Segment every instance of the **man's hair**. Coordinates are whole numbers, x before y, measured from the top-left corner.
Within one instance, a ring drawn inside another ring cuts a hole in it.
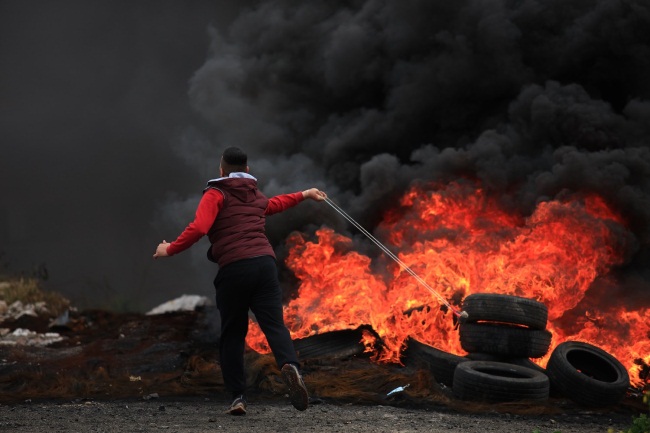
[[[237,172],[246,172],[247,166],[247,157],[246,153],[237,147],[229,147],[223,151],[221,162],[221,167],[224,172],[224,176],[228,176],[230,173]]]

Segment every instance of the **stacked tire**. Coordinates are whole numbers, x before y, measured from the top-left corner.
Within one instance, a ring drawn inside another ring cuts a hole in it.
[[[469,362],[459,363],[454,373],[452,385],[452,393],[459,399],[497,402],[522,400],[541,401],[548,399],[550,388],[550,382],[543,369],[535,364],[531,359],[543,357],[549,350],[552,334],[547,330],[548,310],[544,304],[532,299],[510,295],[479,293],[468,295],[463,302],[463,309],[468,315],[467,319],[459,325],[460,345],[468,354]]]
[[[459,324],[460,344],[469,354],[465,357],[444,352],[412,339],[408,341],[407,358],[413,357],[431,371],[438,382],[451,387],[454,396],[460,399],[495,402],[523,400],[541,401],[546,400],[551,392],[566,397],[583,406],[600,407],[616,404],[623,399],[629,387],[629,375],[624,366],[613,356],[597,347],[585,342],[567,341],[559,344],[552,353],[545,369],[534,363],[531,358],[541,358],[547,353],[551,343],[551,334],[547,329],[548,311],[546,305],[531,299],[509,295],[481,293],[468,295],[463,302],[463,309],[467,314],[467,319]]]

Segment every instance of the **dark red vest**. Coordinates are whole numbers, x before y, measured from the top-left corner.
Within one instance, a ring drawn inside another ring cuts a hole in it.
[[[238,260],[265,255],[269,255],[275,258],[274,252],[265,234],[265,213],[269,200],[257,188],[257,183],[254,179],[242,178],[228,178],[209,183],[207,188],[213,188],[222,192],[224,196],[223,205],[208,233],[209,238],[212,245],[208,257],[221,267]]]

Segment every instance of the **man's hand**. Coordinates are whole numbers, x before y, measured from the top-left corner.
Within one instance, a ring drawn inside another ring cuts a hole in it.
[[[317,201],[323,201],[327,198],[327,194],[325,192],[321,191],[316,188],[312,188],[302,192],[304,198],[306,199],[308,198]]]
[[[167,248],[170,244],[164,240],[157,247],[155,252],[153,256],[154,259],[157,259],[159,257],[168,257]]]

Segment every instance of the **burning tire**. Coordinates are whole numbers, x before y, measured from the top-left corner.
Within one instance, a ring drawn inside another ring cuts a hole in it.
[[[528,368],[511,364],[487,361],[468,361],[457,366],[454,376],[452,390],[454,396],[463,400],[469,400],[495,402],[501,402],[522,400],[543,401],[548,399],[550,387],[549,378],[541,372]]]
[[[370,328],[362,326],[356,329],[333,331],[304,338],[294,340],[294,347],[300,360],[325,357],[339,359],[362,355],[365,351],[365,347],[361,342],[363,335],[363,330]]]
[[[601,349],[588,343],[573,341],[568,341],[560,344],[554,349],[546,368],[553,390],[569,398],[577,403],[587,406],[598,407],[616,404],[623,399],[629,386],[629,374],[623,365],[613,356]]]
[[[546,328],[548,317],[548,309],[544,304],[532,299],[502,294],[482,293],[468,295],[463,302],[463,310],[468,313],[467,323],[473,323],[482,321],[508,323],[512,324],[525,326],[534,329],[542,330]]]
[[[482,323],[461,323],[459,327],[460,342],[463,349],[470,353],[483,353],[511,358],[538,358],[543,356],[547,353],[550,346],[552,334],[546,330],[537,330],[514,326]]]
[[[407,342],[407,348],[404,353],[405,358],[407,363],[412,363],[426,369],[432,373],[436,382],[441,383],[447,386],[452,386],[455,370],[458,364],[470,361],[467,358],[440,350],[411,338]]]

